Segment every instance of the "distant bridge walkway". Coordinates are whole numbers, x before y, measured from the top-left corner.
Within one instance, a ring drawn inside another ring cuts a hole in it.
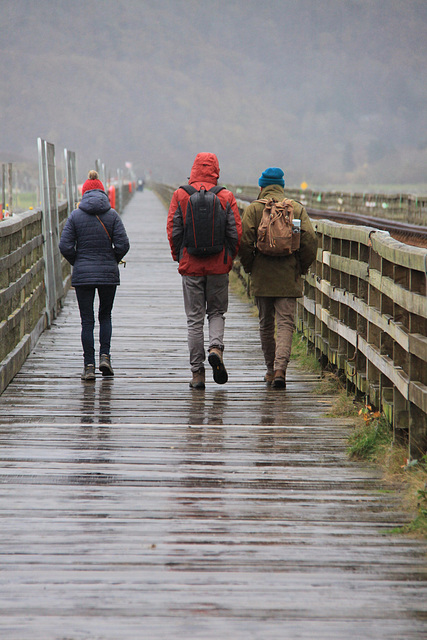
[[[114,308],[112,356],[116,377],[83,384],[79,378],[82,367],[79,318],[74,291],[69,292],[63,311],[43,335],[19,373],[0,398],[0,636],[8,640],[71,638],[135,639],[281,639],[424,639],[427,615],[426,545],[422,542],[388,534],[389,529],[406,521],[393,495],[382,487],[374,468],[348,461],[345,452],[349,423],[326,416],[332,398],[313,394],[318,378],[290,366],[288,389],[284,392],[264,388],[264,371],[255,318],[249,305],[232,295],[227,319],[225,360],[229,371],[229,384],[217,387],[208,375],[206,392],[191,391],[180,275],[171,259],[165,233],[166,210],[153,192],[136,193],[122,216],[132,244]]]

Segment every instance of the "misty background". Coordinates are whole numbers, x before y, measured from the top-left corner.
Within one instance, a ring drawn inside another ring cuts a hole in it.
[[[29,167],[37,163],[37,140],[39,136],[56,145],[57,164],[61,164],[64,147],[76,152],[80,180],[99,157],[112,172],[130,161],[137,177],[144,175],[173,184],[186,181],[196,152],[211,151],[219,156],[222,183],[256,184],[261,171],[268,166],[282,166],[288,187],[297,186],[305,180],[311,188],[388,186],[408,190],[427,189],[427,1],[421,0],[0,0],[0,108],[1,112],[0,161],[20,162]]]

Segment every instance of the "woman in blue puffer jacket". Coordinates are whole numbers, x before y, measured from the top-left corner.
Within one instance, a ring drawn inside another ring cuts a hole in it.
[[[127,253],[130,245],[123,222],[116,211],[112,209],[107,195],[96,171],[90,171],[88,177],[82,188],[82,198],[77,208],[70,215],[64,227],[59,244],[59,248],[62,254],[73,267],[72,284],[75,289],[81,317],[81,336],[84,358],[83,380],[95,380],[94,317],[94,307],[95,289],[99,292],[99,325],[100,355],[99,368],[103,376],[113,376],[114,372],[111,365],[110,348],[112,329],[112,311],[116,289],[120,282],[118,264]]]

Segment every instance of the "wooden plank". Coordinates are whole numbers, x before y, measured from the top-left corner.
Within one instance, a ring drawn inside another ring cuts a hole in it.
[[[420,271],[425,274],[426,269],[427,249],[413,246],[402,243],[392,238],[381,234],[376,233],[372,235],[372,245],[374,250],[382,257],[395,264],[411,269]]]
[[[43,269],[44,263],[43,258],[41,258],[35,262],[30,269],[29,269],[17,280],[9,285],[7,288],[0,290],[0,304],[4,305],[15,295],[21,291],[35,276],[39,271]]]
[[[368,280],[374,287],[386,295],[394,301],[394,303],[408,310],[409,312],[427,319],[427,297],[414,292],[409,291],[397,284],[390,278],[382,275],[376,269],[370,269]]]
[[[387,355],[381,354],[378,348],[373,345],[369,345],[359,334],[358,339],[358,347],[360,350],[378,370],[382,372],[396,387],[405,399],[408,399],[409,378],[402,368],[395,366],[392,359]]]
[[[343,224],[323,219],[321,220],[314,220],[313,225],[318,232],[334,238],[339,238],[345,240],[357,242],[370,247],[371,242],[370,238],[373,231],[380,234],[389,236],[388,232],[379,232],[375,229],[363,226]]]
[[[392,319],[381,314],[379,310],[371,306],[350,292],[333,286],[327,281],[323,279],[317,285],[320,291],[331,299],[351,307],[355,311],[371,323],[376,325],[384,332],[391,336],[405,351],[419,354],[419,350],[423,345],[423,340],[421,340],[413,334],[409,334],[402,328],[402,324],[396,322]],[[309,311],[312,306],[307,306],[304,299],[304,305]],[[424,352],[422,348],[419,357],[423,357]]]
[[[63,311],[43,335],[20,372],[0,398],[0,632],[8,640],[46,640],[50,638],[159,639],[205,638],[215,640],[223,633],[234,640],[258,638],[346,639],[422,639],[426,629],[427,577],[424,542],[390,535],[387,530],[409,519],[372,466],[349,461],[344,450],[352,422],[328,417],[332,397],[313,394],[319,377],[290,366],[288,389],[278,392],[266,388],[256,320],[248,304],[232,296],[227,316],[225,361],[231,378],[226,386],[215,385],[209,373],[206,392],[194,392],[187,386],[190,377],[180,277],[171,259],[165,235],[166,210],[150,191],[135,194],[123,217],[132,245],[114,310],[112,356],[116,377],[82,384],[78,311],[73,290],[67,297]]]
[[[18,308],[17,308],[9,315],[7,320],[0,324],[0,337],[5,343],[10,339],[12,334],[11,331],[18,326],[36,303],[39,297],[44,294],[44,287],[43,283],[39,283],[35,288],[31,295],[25,299],[24,303]],[[9,353],[8,349],[5,353]]]
[[[35,209],[35,210],[18,214],[13,214],[12,216],[1,221],[0,228],[0,238],[4,238],[13,234],[19,231],[28,225],[41,220],[41,209]]]
[[[334,254],[330,254],[328,263],[332,268],[347,274],[355,276],[365,281],[369,280],[369,267],[367,263]],[[329,252],[323,252],[324,254]]]
[[[427,363],[427,337],[417,333],[418,334],[409,334],[409,347],[408,351],[414,354],[421,360]]]
[[[35,249],[43,244],[43,239],[41,235],[38,235],[27,242],[14,251],[4,257],[0,257],[0,270],[2,271],[11,267],[18,263]]]
[[[419,382],[411,382],[409,386],[409,392],[408,396],[410,401],[412,402],[418,407],[425,413],[427,413],[427,386]]]

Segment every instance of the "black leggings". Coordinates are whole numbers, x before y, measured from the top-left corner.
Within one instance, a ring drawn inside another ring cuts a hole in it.
[[[110,355],[110,347],[112,331],[112,320],[111,316],[117,285],[100,285],[96,286],[86,285],[80,285],[75,287],[81,318],[81,338],[84,355],[84,365],[95,364],[94,335],[94,328],[95,324],[94,313],[94,306],[95,290],[98,289],[99,303],[99,313],[98,311],[99,328],[100,354]]]

